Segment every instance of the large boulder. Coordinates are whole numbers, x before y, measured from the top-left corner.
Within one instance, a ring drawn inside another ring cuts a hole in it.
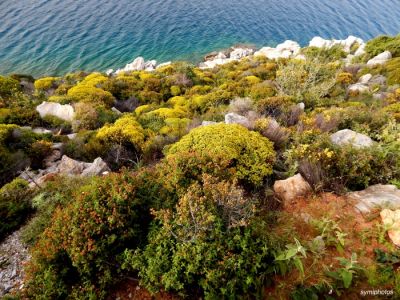
[[[72,122],[75,116],[74,108],[70,105],[68,104],[62,105],[58,103],[44,101],[40,105],[36,107],[36,109],[42,118],[46,117],[47,116],[53,116],[66,121],[71,122]]]
[[[380,215],[385,228],[387,228],[389,237],[391,240],[395,245],[400,247],[400,209],[394,210],[394,211],[389,209],[385,209],[381,211]]]
[[[285,180],[279,180],[275,182],[273,188],[278,198],[279,198],[283,201],[285,205],[295,200],[299,197],[304,196],[311,192],[313,190],[309,184],[300,174],[296,174],[296,175]]]
[[[239,124],[245,127],[249,128],[251,124],[250,123],[249,119],[243,116],[239,115],[235,113],[229,113],[225,115],[225,123],[228,124]]]
[[[386,185],[376,184],[378,185],[373,185],[364,190],[350,193],[347,196],[357,201],[355,208],[364,214],[370,213],[374,208],[385,207],[389,207],[393,209],[400,209],[400,190],[393,185]]]
[[[372,66],[385,64],[386,62],[392,58],[392,55],[390,51],[384,51],[368,61],[367,64],[367,66]]]
[[[363,134],[358,133],[353,131],[349,129],[345,129],[337,132],[331,135],[330,138],[332,142],[333,143],[337,145],[342,146],[350,144],[354,147],[359,148],[369,147],[373,145],[373,142],[371,138]]]

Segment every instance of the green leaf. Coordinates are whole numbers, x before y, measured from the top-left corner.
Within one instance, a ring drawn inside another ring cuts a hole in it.
[[[342,281],[343,279],[344,286],[346,289],[350,287],[352,280],[352,275],[353,277],[352,273],[345,270],[344,269],[341,273]]]

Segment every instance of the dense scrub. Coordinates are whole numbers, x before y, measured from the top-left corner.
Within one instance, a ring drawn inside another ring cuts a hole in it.
[[[76,73],[34,80],[27,76],[0,76],[0,182],[0,239],[17,228],[34,212],[23,232],[23,239],[31,246],[32,259],[28,265],[25,289],[21,295],[34,299],[104,299],[116,283],[132,278],[152,294],[163,290],[180,297],[211,299],[264,298],[266,292],[296,299],[317,298],[332,289],[335,296],[350,290],[367,276],[372,282],[381,269],[366,272],[346,245],[346,235],[334,219],[321,218],[303,225],[311,234],[305,234],[286,215],[272,188],[275,181],[301,173],[316,193],[331,192],[339,194],[373,185],[400,182],[400,110],[399,37],[379,37],[367,43],[365,55],[356,59],[357,64],[345,66],[345,53],[339,45],[330,49],[306,48],[301,50],[307,59],[280,59],[276,61],[252,56],[211,69],[203,69],[180,61],[151,71],[135,71],[108,76],[100,73]],[[63,154],[88,163],[101,156],[113,172],[102,177],[84,177],[56,174],[39,187],[16,177],[21,173],[50,167],[46,158],[54,154],[54,143]],[[50,116],[41,118],[35,108],[44,101],[72,105],[76,114],[72,123]],[[340,146],[332,142],[330,136],[341,129],[349,129],[372,138],[371,147],[359,148],[350,145]],[[341,258],[330,263],[328,273],[313,275],[304,265],[322,267],[320,258],[333,257],[333,252]],[[384,65],[367,67],[366,60],[387,49],[395,56]],[[375,77],[364,93],[348,89],[368,72]],[[382,284],[392,287],[399,282],[398,270],[390,269],[392,276]],[[387,254],[379,252],[377,259],[388,269]],[[50,133],[32,132],[35,127],[45,127]],[[399,254],[385,243],[385,250]],[[224,122],[229,115],[237,121]]]

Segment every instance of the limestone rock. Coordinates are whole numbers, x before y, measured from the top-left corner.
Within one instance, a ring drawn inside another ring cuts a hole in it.
[[[250,55],[253,54],[253,49],[249,48],[234,48],[232,52],[230,52],[229,58],[233,60],[238,60],[242,58]],[[219,57],[216,58],[219,59]]]
[[[312,191],[312,189],[308,182],[300,175],[302,174],[297,174],[285,180],[279,180],[274,183],[273,189],[277,196],[287,204],[291,202],[297,198],[306,195]]]
[[[393,209],[400,209],[400,190],[393,185],[386,185],[376,184],[378,185],[373,185],[364,190],[356,192],[351,192],[347,196],[358,201],[355,207],[359,211],[364,214],[371,212],[374,208],[379,207],[389,207]]]
[[[359,48],[357,50],[353,55],[358,56],[362,54],[364,50],[365,44],[363,40],[359,38],[353,36],[349,36],[344,40],[335,40],[337,39],[327,40],[320,37],[315,37],[310,41],[309,45],[310,47],[325,48],[329,49],[337,45],[341,45],[342,46],[344,51],[348,53],[350,53],[352,46],[357,43],[359,44]]]
[[[298,56],[301,49],[300,45],[296,42],[290,40],[286,40],[286,41],[280,44],[275,48],[269,47],[264,47],[262,48],[253,55],[257,56],[264,56],[270,59],[288,58]]]
[[[98,157],[82,171],[81,176],[85,177],[88,176],[95,176],[104,174],[106,172],[110,172],[110,170],[106,163],[99,157]]]
[[[346,129],[338,131],[330,136],[332,142],[337,145],[342,146],[349,144],[350,144],[354,147],[359,148],[368,147],[372,146],[373,142],[371,138],[363,134],[358,133],[353,131],[349,129]]]
[[[218,123],[214,121],[209,121],[203,120],[201,124],[201,126],[206,126],[216,124]]]
[[[388,230],[388,235],[391,240],[395,245],[400,247],[400,209],[395,210],[395,211],[388,209],[383,209],[380,214],[382,221],[384,225]]]
[[[86,167],[86,163],[82,162],[72,159],[65,155],[63,155],[61,161],[58,166],[58,170],[60,174],[67,175],[80,175]]]
[[[75,114],[74,109],[71,105],[68,104],[62,105],[58,103],[44,101],[43,103],[36,107],[36,109],[42,118],[46,116],[53,116],[66,121],[71,122],[74,118]]]
[[[366,74],[362,76],[361,76],[358,81],[358,83],[363,84],[363,85],[368,84],[368,83],[372,78],[373,77],[372,74]]]
[[[250,123],[249,119],[243,116],[241,116],[235,113],[229,113],[225,115],[225,123],[228,124],[239,124],[243,126],[248,128],[250,127]]]
[[[352,92],[364,93],[368,93],[370,91],[369,87],[365,85],[360,83],[355,83],[357,84],[353,84],[348,87],[348,90]]]
[[[118,69],[115,73],[118,74],[124,72],[141,71],[145,70],[147,71],[151,71],[155,70],[157,62],[156,60],[151,60],[146,62],[143,57],[137,57],[134,61],[128,64],[123,68],[122,69]]]
[[[392,56],[391,52],[387,51],[385,51],[383,52],[371,59],[367,62],[367,66],[372,66],[384,64],[389,60],[393,57]]]

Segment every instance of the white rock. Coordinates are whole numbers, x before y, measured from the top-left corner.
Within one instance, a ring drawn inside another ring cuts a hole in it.
[[[371,138],[363,134],[358,133],[353,131],[349,129],[345,129],[337,132],[331,135],[330,138],[332,142],[333,143],[337,145],[342,146],[350,144],[354,147],[356,148],[360,148],[369,147],[373,145],[373,142]]]
[[[154,71],[156,67],[157,63],[157,61],[155,60],[149,60],[151,61],[147,61],[145,64],[145,70],[148,71]]]
[[[225,54],[223,52],[219,52],[216,57],[216,58],[221,59],[226,59],[227,58]]]
[[[62,105],[58,103],[50,102],[46,102],[46,101],[36,107],[36,109],[39,113],[42,118],[46,116],[53,116],[63,120],[71,122],[74,118],[75,114],[74,109],[71,105],[68,104]]]
[[[105,72],[107,76],[109,76],[113,74],[114,72],[114,70],[113,69],[109,69]]]
[[[72,140],[76,138],[77,134],[78,133],[71,133],[73,134],[69,134],[67,135],[68,139]]]
[[[117,70],[116,73],[117,74],[124,72],[139,71],[141,71],[145,69],[145,61],[143,57],[138,57],[131,63],[127,64],[124,68],[120,69]]]
[[[367,189],[360,191],[348,193],[347,196],[357,201],[355,208],[364,214],[370,213],[374,208],[388,207],[392,209],[400,209],[400,190],[393,185],[387,185],[378,184],[367,187]]]
[[[239,124],[245,127],[250,127],[250,121],[246,117],[238,115],[239,114],[233,113],[229,113],[225,115],[225,123],[228,124]]]
[[[387,51],[383,52],[371,59],[367,62],[367,66],[372,66],[384,64],[389,60],[393,57],[392,56],[391,52]]]
[[[358,81],[361,84],[367,84],[372,78],[373,77],[372,74],[366,74],[362,76],[361,76]]]
[[[286,40],[286,41],[280,44],[275,48],[269,47],[264,47],[262,48],[253,55],[258,56],[264,56],[270,59],[288,58],[293,57],[299,55],[299,53],[301,49],[300,45],[296,42],[290,40]]]
[[[366,53],[365,48],[366,44],[364,43],[363,42],[355,52],[354,55],[356,56],[360,56],[365,54]]]
[[[37,134],[52,134],[52,131],[44,128],[33,128],[32,131],[33,132]]]
[[[250,55],[253,54],[253,49],[249,48],[234,48],[232,52],[230,52],[230,54],[229,58],[233,60],[238,60],[242,58]]]
[[[167,66],[171,65],[173,63],[170,61],[162,63],[158,65],[157,65],[156,69],[157,69]]]
[[[357,84],[353,84],[348,87],[348,90],[353,92],[364,93],[368,93],[370,91],[369,87],[365,85],[360,83],[355,83]]]
[[[357,42],[360,46],[364,45],[364,41],[361,39],[353,36],[349,36],[344,40],[337,40],[335,39],[327,40],[320,37],[315,37],[310,41],[309,46],[311,47],[324,48],[328,48],[328,49],[336,45],[340,45],[342,46],[344,51],[348,53],[350,53],[351,47]],[[361,49],[360,52],[362,51]],[[361,54],[356,54],[359,55]]]

